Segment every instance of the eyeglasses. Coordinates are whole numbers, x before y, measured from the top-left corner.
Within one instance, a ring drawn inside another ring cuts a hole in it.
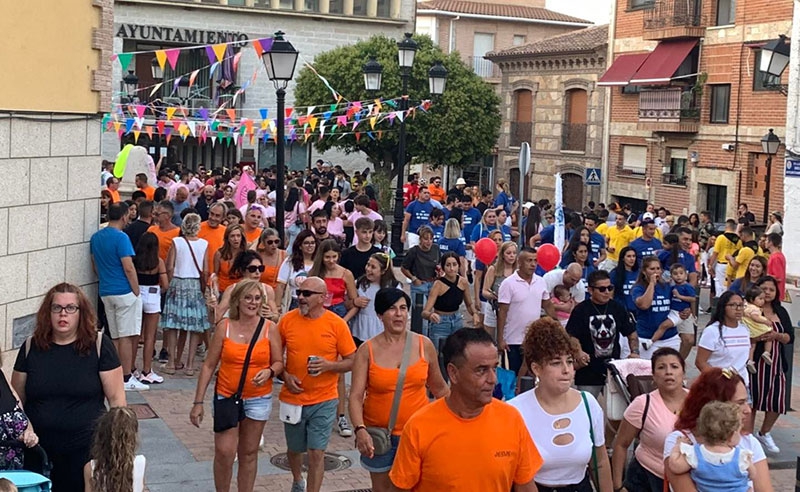
[[[302,244],[302,246],[316,246],[316,241],[304,241]]]
[[[298,298],[302,296],[307,298],[313,295],[318,294],[322,294],[322,292],[318,292],[309,290],[301,289],[296,289],[296,294]]]
[[[254,303],[252,302],[258,303],[262,301],[263,297],[260,295],[248,295],[244,296],[244,301],[250,303]]]
[[[614,290],[614,285],[610,285],[606,286],[589,286],[593,289],[595,289],[598,291],[602,293],[609,292],[613,292]]]
[[[730,307],[738,310],[739,309],[743,309],[744,305],[745,304],[739,303],[730,303],[725,305],[727,306],[725,307]]]
[[[263,265],[255,266],[257,265],[250,265],[246,267],[246,270],[250,273],[261,272],[262,274],[265,270],[265,266]]]
[[[264,243],[268,245],[279,245],[280,243],[280,239],[276,239],[274,240],[265,240]]]
[[[57,304],[52,304],[50,308],[51,313],[56,314],[60,314],[61,312],[65,312],[68,314],[74,314],[78,312],[80,308],[77,305],[71,304],[64,306]]]

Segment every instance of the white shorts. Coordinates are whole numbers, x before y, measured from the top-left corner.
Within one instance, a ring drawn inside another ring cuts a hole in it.
[[[486,301],[482,301],[481,304],[484,317],[483,325],[491,327],[496,328],[497,324],[497,319],[496,314],[490,302]]]
[[[104,305],[108,323],[108,329],[110,337],[113,340],[125,337],[136,336],[141,335],[142,313],[142,302],[140,298],[132,293],[122,295],[100,297]]]
[[[161,312],[161,291],[160,286],[156,285],[157,286],[140,286],[140,297],[142,301],[142,309],[145,314],[157,314]]]
[[[660,348],[665,347],[670,347],[679,352],[681,342],[680,337],[676,335],[669,339],[665,340],[662,339],[655,342],[653,342],[649,339],[640,338],[640,357],[646,360],[650,360],[654,352]]]
[[[680,318],[680,311],[671,310],[668,315],[668,318],[673,324],[677,329],[679,333],[688,334],[694,334],[694,328],[695,320],[694,316],[690,316],[684,320]]]

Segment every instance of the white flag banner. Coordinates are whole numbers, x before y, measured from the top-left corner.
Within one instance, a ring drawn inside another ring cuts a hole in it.
[[[555,221],[554,244],[561,252],[565,244],[565,220],[563,208],[563,183],[560,173],[555,173]]]

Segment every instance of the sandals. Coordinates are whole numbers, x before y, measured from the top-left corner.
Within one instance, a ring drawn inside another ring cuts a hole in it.
[[[195,374],[195,370],[192,368],[186,368],[184,372],[185,375],[189,377],[193,377]]]
[[[175,366],[174,367],[166,365],[162,367],[162,372],[169,375],[173,375],[178,371],[183,370],[186,366],[182,363],[180,363]]]

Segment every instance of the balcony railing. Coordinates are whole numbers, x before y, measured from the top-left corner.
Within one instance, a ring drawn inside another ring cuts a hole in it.
[[[491,61],[479,56],[468,57],[468,63],[476,74],[483,78],[501,78],[501,72],[498,66]]]
[[[623,163],[619,163],[616,167],[617,176],[637,178],[646,179],[646,167],[639,167],[627,166]]]
[[[645,39],[663,39],[681,37],[702,37],[705,23],[701,11],[701,0],[657,0],[652,8],[644,12],[644,19],[643,23]]]
[[[642,90],[639,95],[639,125],[651,125],[647,128],[656,131],[697,131],[696,127],[699,123],[699,117],[700,113],[696,93],[676,87],[662,90]]]
[[[565,123],[562,124],[561,143],[561,150],[570,151],[586,151],[587,128],[587,124]]]
[[[677,185],[682,186],[686,186],[687,180],[687,176],[680,174],[662,174],[662,183],[665,184]]]
[[[510,145],[512,147],[519,147],[522,142],[531,142],[532,128],[532,122],[511,122]]]

